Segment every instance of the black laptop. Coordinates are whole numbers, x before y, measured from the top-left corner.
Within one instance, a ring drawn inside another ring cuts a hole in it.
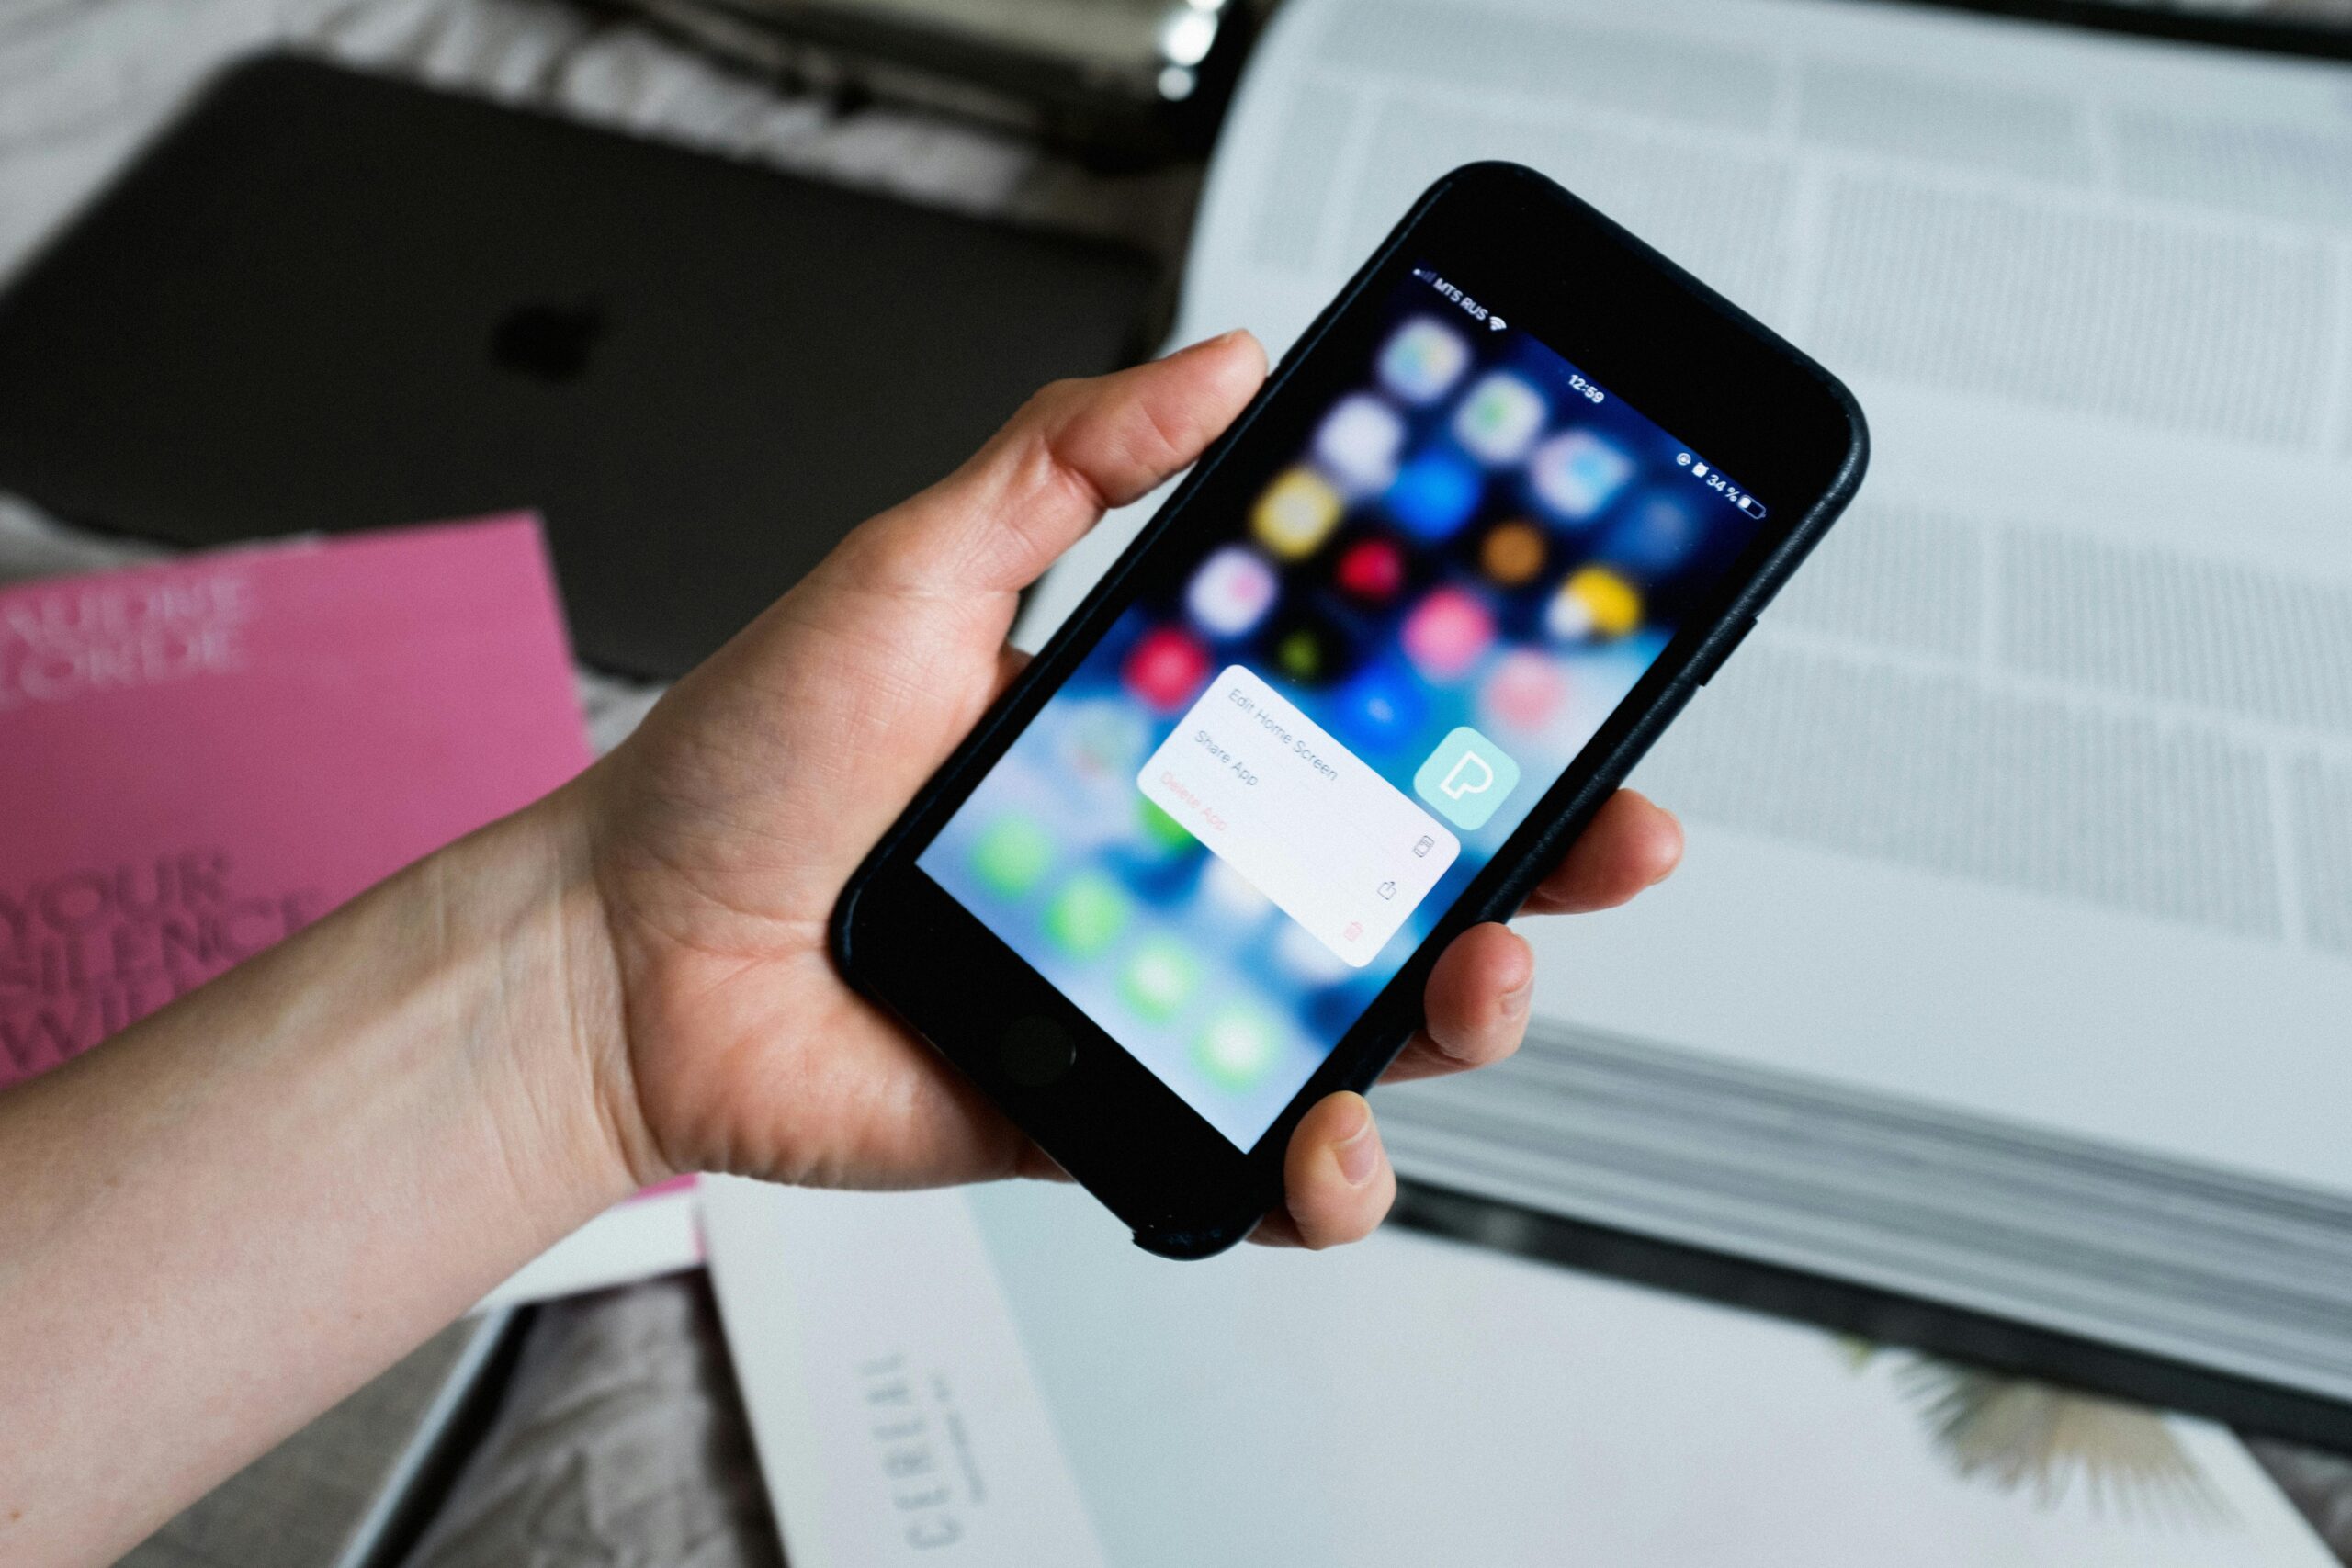
[[[580,652],[589,662],[621,672],[670,676],[700,659],[805,572],[849,525],[948,472],[1044,381],[1127,363],[1147,342],[1156,268],[1140,254],[970,220],[294,57],[270,55],[232,70],[0,296],[0,485],[67,521],[187,546],[311,531],[342,531],[533,506],[544,513]]]

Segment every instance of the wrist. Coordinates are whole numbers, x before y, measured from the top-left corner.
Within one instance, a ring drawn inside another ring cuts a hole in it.
[[[519,1180],[538,1189],[529,1195],[576,1224],[639,1189],[673,1175],[646,1125],[633,1081],[615,946],[595,881],[583,778],[442,852],[450,863],[435,884],[445,931],[481,956],[487,978],[483,1028],[503,1069],[487,1101]]]

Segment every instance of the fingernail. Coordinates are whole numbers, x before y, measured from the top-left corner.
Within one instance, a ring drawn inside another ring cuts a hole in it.
[[[1532,1004],[1533,980],[1532,976],[1504,993],[1500,1001],[1501,1017],[1507,1021],[1515,1021],[1526,1016]]]
[[[1663,881],[1676,870],[1681,857],[1683,840],[1685,836],[1683,828],[1678,816],[1672,812],[1660,808],[1663,814],[1673,826],[1676,843],[1675,852],[1650,881],[1649,885],[1653,886]]]
[[[1367,1107],[1358,1111],[1361,1119],[1356,1130],[1334,1146],[1341,1175],[1350,1186],[1359,1188],[1368,1183],[1379,1168],[1382,1147],[1374,1117]]]
[[[1194,343],[1179,351],[1180,354],[1189,354],[1214,348],[1233,343],[1246,334],[1247,329],[1234,328]]]

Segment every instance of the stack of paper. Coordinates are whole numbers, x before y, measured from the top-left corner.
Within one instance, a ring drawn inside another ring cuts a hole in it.
[[[1539,1041],[1505,1069],[1381,1098],[1399,1168],[1436,1185],[2040,1325],[2342,1403],[2352,1393],[2352,120],[2343,67],[1914,7],[1815,0],[1295,1],[1261,44],[1220,145],[1193,244],[1178,336],[1249,324],[1279,351],[1433,177],[1471,158],[1510,157],[1546,171],[1799,343],[1852,385],[1873,423],[1873,470],[1856,506],[1635,777],[1689,827],[1682,874],[1622,914],[1528,926],[1540,955]],[[1040,595],[1024,634],[1041,639],[1134,531],[1141,508],[1099,533]]]

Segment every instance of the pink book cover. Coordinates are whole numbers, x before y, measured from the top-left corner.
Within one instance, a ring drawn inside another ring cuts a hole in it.
[[[0,1089],[51,1068],[318,917],[418,857],[548,793],[590,761],[562,616],[536,518],[521,515],[226,550],[150,567],[0,588]]]
[[[174,563],[0,589],[0,1088],[51,1067],[310,921],[418,857],[547,793],[589,762],[561,616],[534,518],[525,515],[192,556]]]

